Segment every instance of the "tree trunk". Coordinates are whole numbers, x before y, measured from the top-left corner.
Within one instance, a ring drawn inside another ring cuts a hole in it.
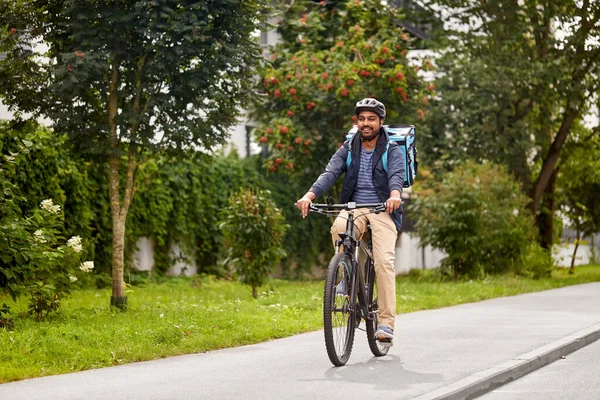
[[[113,245],[112,268],[112,288],[111,305],[121,309],[127,309],[127,298],[124,294],[124,249],[125,227],[125,219],[119,216],[113,217]]]
[[[109,86],[108,111],[109,140],[110,144],[109,163],[109,193],[113,226],[113,244],[112,267],[112,290],[111,305],[123,310],[126,309],[126,298],[124,295],[124,248],[125,226],[126,217],[128,209],[128,205],[125,201],[121,208],[121,201],[119,179],[119,165],[120,161],[119,146],[119,141],[116,118],[118,113],[118,96],[117,92],[118,86],[118,62],[115,60],[112,65]]]
[[[252,286],[252,295],[255,300],[258,297],[257,288],[256,286]]]
[[[112,157],[110,163],[109,189],[113,224],[113,241],[112,246],[113,250],[112,259],[112,290],[111,305],[123,310],[127,308],[127,299],[124,294],[124,260],[125,238],[125,226],[127,211],[121,208],[119,188],[119,161],[118,157]]]
[[[541,170],[535,183],[532,191],[530,207],[533,215],[537,215],[537,211],[540,201],[553,172],[557,165],[560,154],[575,121],[580,115],[586,99],[585,95],[585,91],[580,88],[581,83],[586,77],[591,68],[596,65],[597,53],[590,58],[586,63],[576,67],[571,76],[571,92],[566,98],[562,121],[558,131],[543,161]],[[578,43],[577,54],[584,54],[583,43]],[[591,29],[586,20],[587,30]]]
[[[576,230],[576,235],[575,246],[572,257],[571,264],[569,271],[569,274],[574,274],[574,270],[576,255],[580,241],[581,233],[579,229]]]
[[[534,185],[532,196],[531,210],[533,215],[537,215],[538,209],[543,193],[545,192],[557,165],[558,159],[564,144],[571,130],[571,128],[575,120],[579,113],[577,110],[568,109],[565,113],[563,121],[559,130],[543,162],[541,171]]]
[[[556,186],[557,169],[554,169],[544,193],[543,202],[543,206],[536,217],[537,224],[540,235],[540,245],[545,249],[551,250],[553,244],[555,203],[554,194]]]

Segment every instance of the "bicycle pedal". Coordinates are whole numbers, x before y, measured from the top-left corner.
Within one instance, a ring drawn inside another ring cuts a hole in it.
[[[383,341],[379,340],[379,344],[383,347],[385,348],[389,348],[393,346],[393,342],[391,341]]]

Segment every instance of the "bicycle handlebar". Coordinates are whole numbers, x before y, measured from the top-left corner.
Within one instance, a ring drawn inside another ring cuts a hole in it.
[[[323,211],[344,210],[352,210],[360,208],[367,208],[373,211],[384,211],[386,208],[386,203],[371,203],[361,204],[354,202],[350,202],[343,204],[326,204],[312,203],[309,205],[309,209],[314,211],[318,211],[323,210]]]
[[[362,204],[354,202],[350,202],[343,204],[330,204],[310,203],[308,211],[316,212],[322,214],[331,215],[335,213],[338,213],[343,210],[351,211],[356,209],[363,208],[367,208],[370,212],[374,213],[378,213],[386,210],[386,202],[378,203],[368,203]],[[294,203],[294,206],[297,206],[297,203]]]

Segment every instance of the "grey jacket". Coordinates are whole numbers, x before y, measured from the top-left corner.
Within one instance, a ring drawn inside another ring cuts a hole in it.
[[[361,147],[360,134],[356,133],[351,140],[344,143],[331,158],[325,170],[318,178],[312,186],[310,190],[318,197],[327,192],[341,175],[345,173],[340,202],[345,204],[349,201],[356,186],[360,164],[360,151]],[[373,184],[381,202],[387,201],[392,190],[398,190],[402,193],[403,185],[403,179],[405,172],[405,162],[402,152],[396,143],[392,142],[388,149],[388,172],[384,170],[381,160],[382,155],[385,151],[389,136],[385,129],[381,128],[372,161],[373,173]],[[402,223],[402,206],[391,215],[398,230],[400,230]],[[349,148],[352,153],[352,160],[350,166],[346,167]]]

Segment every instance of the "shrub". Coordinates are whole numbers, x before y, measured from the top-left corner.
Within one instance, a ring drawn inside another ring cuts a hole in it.
[[[444,251],[449,255],[442,261],[442,272],[457,277],[464,276],[474,278],[487,274],[501,273],[516,267],[528,251],[530,245],[535,239],[532,216],[526,207],[527,199],[521,192],[517,183],[503,168],[495,165],[468,163],[448,173],[420,191],[416,188],[420,194],[411,207],[416,220],[416,232],[420,237],[423,245],[431,245]]]
[[[285,254],[282,245],[282,240],[288,226],[284,224],[284,219],[279,210],[269,196],[270,192],[248,188],[230,196],[229,205],[221,214],[222,222],[218,225],[223,233],[227,258],[224,264],[231,264],[235,267],[241,282],[252,287],[253,298],[257,298],[257,287],[261,286],[268,274]]]
[[[551,276],[551,271],[555,264],[555,263],[550,250],[542,248],[538,243],[531,243],[524,254],[523,254],[519,264],[515,267],[515,272],[519,275],[530,277],[536,279],[546,278]]]
[[[9,152],[10,156],[5,156],[5,162],[0,164],[0,288],[9,293],[14,301],[26,292],[29,296],[29,311],[39,319],[60,307],[61,300],[70,293],[71,288],[78,279],[75,271],[83,249],[81,238],[73,235],[66,243],[61,235],[64,230],[60,206],[53,203],[52,199],[46,199],[29,215],[24,215],[18,205],[25,199],[17,195],[19,188],[9,179],[19,158],[29,152],[32,142],[24,139],[19,146],[19,152]],[[81,264],[80,269],[85,272],[90,272],[94,263],[90,261]]]

